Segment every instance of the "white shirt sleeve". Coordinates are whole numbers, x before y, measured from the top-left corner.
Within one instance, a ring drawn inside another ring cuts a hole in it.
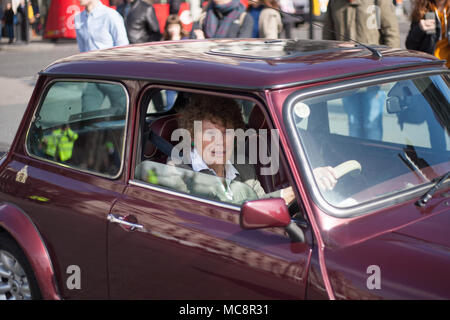
[[[129,43],[125,26],[124,21],[121,15],[116,11],[113,12],[111,22],[110,28],[110,32],[112,36],[114,44],[114,46],[117,46],[128,45]]]

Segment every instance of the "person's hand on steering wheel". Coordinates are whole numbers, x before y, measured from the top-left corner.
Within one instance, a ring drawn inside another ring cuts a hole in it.
[[[333,168],[329,166],[325,167],[320,167],[313,169],[313,173],[318,184],[320,189],[326,191],[332,190],[335,186],[337,182],[338,176],[334,168]]]

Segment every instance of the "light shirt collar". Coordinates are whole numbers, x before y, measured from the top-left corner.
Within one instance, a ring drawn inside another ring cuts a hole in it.
[[[215,171],[207,166],[207,165],[199,154],[196,148],[192,148],[190,153],[192,169],[196,172],[199,172],[203,170],[208,170],[214,173],[214,175],[217,175]],[[239,173],[235,167],[233,166],[229,160],[228,159],[225,165],[225,178],[231,181],[235,179]]]

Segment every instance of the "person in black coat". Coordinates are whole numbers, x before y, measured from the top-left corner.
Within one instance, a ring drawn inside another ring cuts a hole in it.
[[[125,0],[125,2],[116,9],[123,16],[129,41],[131,44],[148,42],[153,41],[158,41],[161,39],[161,35],[158,21],[153,6],[141,0]]]
[[[450,58],[450,50],[449,39],[450,27],[447,22],[450,17],[450,0],[422,0],[417,2],[412,12],[410,29],[405,43],[407,49],[422,51],[436,56],[441,59],[446,59],[448,68],[450,65],[449,56]]]
[[[18,20],[20,36],[20,40],[25,42],[29,42],[29,32],[28,27],[29,29],[29,24],[27,8],[27,4],[25,0],[21,0],[19,5],[17,8],[17,20]]]
[[[252,16],[246,12],[245,7],[240,2],[240,0],[211,0],[205,11],[200,16],[199,20],[194,23],[191,35],[192,38],[202,39],[207,38],[251,38],[252,36],[254,22]]]
[[[181,0],[169,0],[169,13],[170,15],[175,14],[176,16],[179,12],[181,5],[184,2]]]
[[[14,12],[12,8],[12,3],[8,2],[4,13],[3,20],[9,40],[9,44],[13,43],[14,39]]]

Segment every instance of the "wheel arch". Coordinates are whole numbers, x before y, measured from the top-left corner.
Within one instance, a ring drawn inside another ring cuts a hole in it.
[[[43,299],[60,299],[60,295],[57,288],[54,270],[47,248],[37,228],[29,216],[14,204],[4,202],[0,204],[0,233],[6,233],[17,243],[25,255],[32,269],[39,287],[40,292]]]

